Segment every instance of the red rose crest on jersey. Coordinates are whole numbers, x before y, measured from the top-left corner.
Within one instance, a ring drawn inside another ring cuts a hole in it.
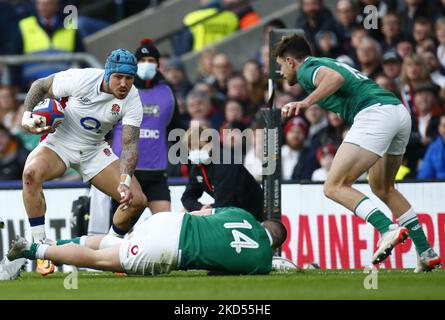
[[[111,152],[109,148],[105,148],[103,151],[106,156],[110,156],[111,154]]]
[[[120,106],[117,104],[113,104],[111,110],[111,114],[115,116],[119,114],[120,110]]]
[[[136,245],[135,245],[131,247],[130,251],[132,254],[133,255],[137,255],[138,251],[139,251],[139,247]]]

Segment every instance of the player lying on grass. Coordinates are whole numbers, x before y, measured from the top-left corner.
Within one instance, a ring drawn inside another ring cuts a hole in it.
[[[24,257],[28,259],[48,259],[59,265],[64,264],[116,272],[125,272],[129,274],[150,275],[165,273],[175,270],[202,269],[234,274],[266,274],[271,271],[272,265],[273,250],[280,247],[287,237],[287,230],[279,220],[267,220],[260,224],[248,211],[234,207],[227,207],[184,213],[165,212],[154,215],[136,227],[128,239],[122,239],[109,235],[98,235],[58,241],[56,245],[29,242],[19,236],[13,243],[8,254],[10,261]]]
[[[282,116],[294,116],[315,104],[338,114],[352,125],[336,154],[330,171],[324,186],[325,195],[349,209],[357,216],[372,224],[382,235],[372,261],[376,265],[389,256],[394,246],[402,242],[409,234],[413,241],[420,257],[417,271],[429,271],[440,265],[440,258],[430,247],[414,210],[409,203],[395,187],[395,177],[403,158],[410,135],[411,127],[411,118],[408,110],[395,95],[381,88],[374,82],[358,71],[347,65],[328,58],[319,58],[311,56],[310,44],[301,36],[294,35],[284,38],[276,44],[273,54],[281,68],[280,73],[292,86],[298,82],[309,95],[302,101],[288,103],[282,109]],[[400,225],[395,224],[379,210],[371,200],[351,185],[368,169],[370,189],[388,206]]]

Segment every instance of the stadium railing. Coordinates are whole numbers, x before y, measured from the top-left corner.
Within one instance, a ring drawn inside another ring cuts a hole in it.
[[[103,68],[102,62],[101,64],[98,59],[92,55],[87,53],[81,53],[75,52],[77,53],[44,54],[20,55],[0,55],[0,66],[4,65],[8,66],[17,65],[22,65],[26,63],[37,62],[52,62],[67,61],[72,63],[72,67],[78,67],[81,65],[85,65],[89,67],[98,68]],[[3,68],[1,76],[1,84],[11,84],[11,77],[9,73],[10,72],[9,68]],[[25,93],[20,93],[16,96],[19,100],[23,100],[25,96]]]
[[[81,181],[67,181],[57,180],[55,181],[44,182],[44,189],[54,189],[61,188],[59,189],[70,188],[83,188],[91,186],[89,183],[85,183]],[[0,190],[11,190],[22,189],[22,180],[12,180],[8,181],[0,181]],[[445,182],[445,179],[406,179],[408,180],[397,181],[396,184],[413,183],[441,183]],[[176,177],[168,178],[168,186],[176,186],[187,185],[188,179],[186,178]],[[284,180],[281,184],[292,184],[311,185],[315,185],[322,184],[325,182],[310,181],[306,181]],[[367,184],[367,181],[358,181],[354,184]]]
[[[57,180],[53,181],[49,181],[44,183],[44,189],[56,189],[77,188],[86,188],[90,186],[90,183],[85,183],[81,181],[70,181]],[[0,181],[0,190],[13,190],[22,189],[22,180],[11,180],[7,181]],[[173,177],[168,179],[168,185],[171,186],[186,185],[188,178]]]

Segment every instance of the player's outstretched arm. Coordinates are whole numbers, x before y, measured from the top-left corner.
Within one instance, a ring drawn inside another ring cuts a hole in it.
[[[39,126],[41,122],[39,118],[32,115],[32,110],[38,103],[46,98],[53,97],[52,85],[54,78],[54,74],[45,78],[39,79],[33,82],[30,89],[27,94],[24,103],[25,111],[22,120],[22,125],[25,130],[29,132],[38,134],[47,132],[51,130],[51,127],[48,126],[41,128]]]
[[[121,195],[121,199],[120,203],[127,205],[131,199],[130,186],[131,178],[135,170],[138,159],[139,138],[140,132],[140,128],[130,125],[123,125],[122,134],[122,151],[120,161],[120,166],[121,182],[118,188],[118,191]]]

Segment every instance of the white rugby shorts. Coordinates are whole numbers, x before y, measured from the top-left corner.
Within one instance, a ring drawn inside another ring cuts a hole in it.
[[[119,257],[121,265],[124,271],[129,274],[151,275],[167,273],[178,268],[180,262],[179,253],[179,244],[182,222],[184,213],[165,212],[161,212],[152,216],[140,224],[136,226],[131,236],[128,240],[124,240],[120,246],[119,253]]]
[[[37,146],[40,147],[44,146],[55,152],[61,159],[67,168],[73,168],[80,173],[85,183],[95,177],[100,172],[113,162],[119,159],[113,152],[110,146],[106,141],[98,145],[86,146],[83,148],[69,146],[71,145],[66,144],[50,135],[49,135]]]
[[[409,112],[403,104],[398,105],[373,105],[362,110],[355,116],[353,125],[346,135],[344,142],[355,144],[382,157],[386,153],[392,155],[404,155],[409,139],[411,130],[411,117]]]

